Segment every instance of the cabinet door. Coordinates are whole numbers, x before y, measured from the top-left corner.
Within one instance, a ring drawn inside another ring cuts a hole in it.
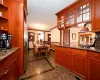
[[[63,61],[64,55],[62,51],[60,50],[56,50],[55,53],[55,62],[60,65],[63,65]]]
[[[4,75],[2,73],[0,76],[0,80],[5,80],[4,77]]]
[[[92,27],[93,31],[97,31],[96,32],[100,31],[100,0],[92,0]]]
[[[6,80],[16,80],[15,67],[15,63],[12,63],[4,73],[5,79]]]
[[[70,70],[72,70],[73,61],[73,57],[71,53],[68,53],[64,54],[64,64],[65,68],[66,68]]]
[[[100,62],[98,62],[94,60],[90,59],[89,62],[89,68],[88,66],[89,70],[88,68],[89,72],[88,70],[89,74],[89,79],[87,80],[100,80]]]
[[[80,76],[84,78],[86,78],[87,74],[87,59],[83,57],[75,56],[73,58],[73,71]]]

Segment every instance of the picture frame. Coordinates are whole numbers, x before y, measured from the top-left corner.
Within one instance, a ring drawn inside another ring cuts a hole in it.
[[[76,40],[76,33],[72,33],[72,40]]]
[[[28,32],[28,40],[31,41],[35,41],[35,33],[33,32]]]

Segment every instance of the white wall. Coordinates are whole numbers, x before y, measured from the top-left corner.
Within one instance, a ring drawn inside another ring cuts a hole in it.
[[[45,39],[43,40],[48,41],[48,34],[51,34],[51,32],[45,32]]]
[[[38,36],[37,32],[39,31],[32,30],[28,30],[28,32],[34,32],[35,34],[35,39],[34,44],[37,44]],[[44,37],[45,35],[44,41],[48,41],[48,34],[51,34],[51,32],[44,32]],[[32,48],[33,48],[33,44],[31,43],[29,43],[29,47]]]
[[[53,28],[55,29],[51,30],[51,42],[60,42],[60,30],[56,29],[58,28]]]
[[[35,39],[34,43],[36,44],[37,40],[38,40],[37,33],[39,31],[29,30],[27,31],[30,32],[34,32],[35,34]]]
[[[74,46],[72,45],[78,45],[78,40],[79,42],[78,37],[79,37],[78,33],[82,30],[83,26],[79,26],[81,27],[74,27],[70,28],[70,45]],[[96,34],[92,32],[85,32],[85,34],[91,34],[91,36],[93,39],[95,35]],[[74,41],[72,38],[72,33],[75,33],[76,35],[76,39]],[[86,28],[87,26],[89,30],[90,31],[91,31],[91,24],[87,24]],[[84,33],[83,32],[83,34],[84,34]]]
[[[70,28],[70,42],[78,42],[78,31],[79,33],[78,29],[79,28]],[[76,39],[74,41],[72,38],[72,33],[75,33],[76,35]]]

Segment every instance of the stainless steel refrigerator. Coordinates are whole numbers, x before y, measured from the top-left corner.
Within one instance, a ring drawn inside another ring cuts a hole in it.
[[[27,69],[28,65],[28,55],[29,57],[28,52],[28,29],[26,23],[24,21],[24,73]]]

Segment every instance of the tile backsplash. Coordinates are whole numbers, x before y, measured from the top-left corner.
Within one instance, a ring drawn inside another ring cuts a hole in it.
[[[95,47],[96,49],[100,49],[100,32],[98,32],[97,34],[96,32],[95,41],[96,39]]]

